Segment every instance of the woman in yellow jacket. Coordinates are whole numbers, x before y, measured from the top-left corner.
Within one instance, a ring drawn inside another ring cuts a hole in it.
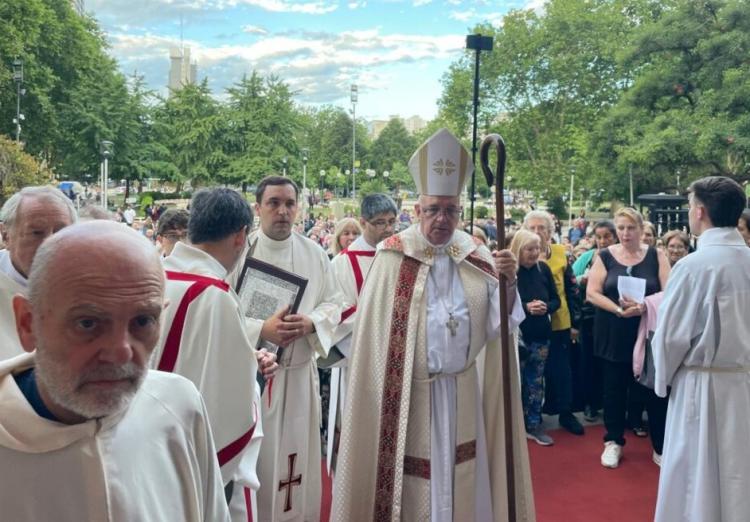
[[[551,242],[554,225],[553,217],[545,211],[535,210],[525,215],[523,227],[539,235],[541,239],[541,249],[540,260],[544,261],[550,268],[562,306],[551,316],[552,335],[545,372],[545,385],[548,390],[546,394],[553,404],[546,405],[548,410],[558,412],[560,425],[568,431],[577,435],[583,435],[584,429],[572,412],[572,376],[570,362],[570,353],[571,337],[578,334],[572,327],[570,306],[573,304],[572,293],[579,292],[574,277],[568,263],[565,247]],[[566,285],[566,279],[571,283]]]

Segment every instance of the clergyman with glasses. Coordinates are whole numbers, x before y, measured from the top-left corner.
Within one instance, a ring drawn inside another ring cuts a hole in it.
[[[363,233],[332,260],[333,271],[346,299],[341,321],[334,334],[336,346],[340,359],[331,366],[331,398],[329,404],[327,440],[327,459],[329,471],[333,464],[336,447],[337,434],[340,430],[341,418],[346,397],[348,364],[352,349],[352,331],[356,316],[358,298],[376,253],[376,247],[382,241],[393,235],[398,224],[397,216],[398,212],[397,206],[391,197],[385,194],[376,193],[365,196],[361,201],[359,222]]]
[[[349,362],[349,381],[336,471],[332,520],[499,520],[508,519],[505,455],[501,409],[502,404],[499,337],[501,319],[499,309],[499,273],[508,279],[511,316],[502,318],[514,329],[525,318],[515,287],[517,260],[508,250],[494,255],[458,227],[462,212],[460,194],[473,169],[469,153],[450,132],[442,128],[418,149],[408,163],[420,195],[415,211],[418,223],[380,243],[358,302],[352,344],[356,347]],[[511,372],[514,413],[513,439],[517,520],[534,520],[534,512],[517,372]],[[514,349],[510,355],[512,369],[518,365]]]

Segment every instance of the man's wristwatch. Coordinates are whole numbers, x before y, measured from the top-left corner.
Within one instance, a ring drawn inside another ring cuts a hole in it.
[[[624,311],[621,306],[617,306],[615,313],[618,317],[622,317],[624,312]]]

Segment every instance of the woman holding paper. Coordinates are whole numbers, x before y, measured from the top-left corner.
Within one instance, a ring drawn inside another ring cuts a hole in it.
[[[616,468],[619,464],[625,442],[626,416],[628,389],[640,385],[634,382],[632,370],[632,355],[641,315],[645,307],[643,303],[644,297],[660,291],[666,284],[670,269],[670,264],[665,254],[653,247],[642,243],[643,229],[643,219],[640,213],[631,208],[622,208],[616,212],[614,220],[617,234],[620,243],[601,250],[590,271],[586,297],[596,308],[594,323],[594,355],[602,359],[603,375],[603,395],[604,419],[606,430],[604,450],[600,458],[603,467]],[[662,451],[667,401],[656,396],[652,389],[645,392],[655,462],[658,462]]]

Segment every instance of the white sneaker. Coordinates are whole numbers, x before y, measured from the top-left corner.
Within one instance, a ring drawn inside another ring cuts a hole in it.
[[[662,461],[662,455],[659,454],[654,451],[652,453],[652,459],[655,464],[660,467],[661,467]]]
[[[607,441],[604,445],[604,450],[601,456],[601,465],[608,468],[617,468],[622,454],[622,447],[614,441]]]

